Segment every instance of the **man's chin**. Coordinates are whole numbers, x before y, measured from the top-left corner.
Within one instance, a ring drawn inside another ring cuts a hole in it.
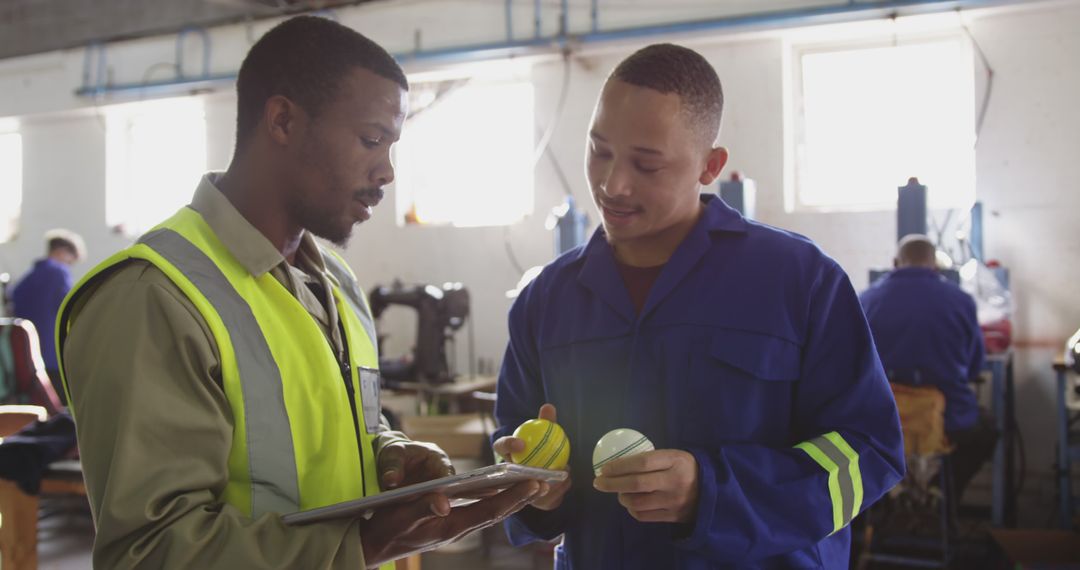
[[[619,242],[624,242],[634,237],[631,232],[626,229],[628,228],[612,228],[605,224],[602,224],[604,231],[604,235],[607,241],[612,244]]]
[[[342,248],[346,247],[352,236],[353,224],[345,227],[333,228],[320,227],[307,228],[311,233]]]

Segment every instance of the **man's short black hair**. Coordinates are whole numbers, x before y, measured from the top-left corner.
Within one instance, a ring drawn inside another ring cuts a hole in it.
[[[47,251],[51,252],[62,249],[67,251],[76,256],[78,252],[75,244],[68,240],[63,238],[53,238],[47,241]]]
[[[54,252],[60,250],[66,251],[73,255],[76,259],[81,259],[85,257],[85,244],[81,236],[69,230],[57,228],[47,231],[44,236],[46,244],[46,252],[49,256]]]
[[[896,256],[896,263],[898,267],[923,267],[932,268],[936,267],[936,247],[928,236],[918,234],[909,234],[900,240]]]
[[[237,79],[238,110],[237,119],[237,149],[242,148],[260,120],[267,100],[276,95],[285,96],[302,107],[308,113],[314,115],[332,98],[343,76],[354,67],[361,67],[397,83],[407,91],[408,84],[404,71],[387,51],[355,30],[325,18],[312,16],[298,16],[285,21],[269,31],[254,44],[243,61]]]
[[[715,70],[701,54],[684,47],[666,43],[650,45],[635,52],[620,63],[612,73],[611,77],[632,85],[648,88],[664,93],[674,93],[679,96],[688,122],[712,144],[718,135],[723,111],[723,93],[720,80]]]

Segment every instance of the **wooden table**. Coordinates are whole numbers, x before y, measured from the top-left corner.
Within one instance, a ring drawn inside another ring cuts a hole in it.
[[[38,554],[37,550],[38,534],[39,495],[27,495],[12,481],[0,479],[0,562],[0,569],[36,570],[38,566]],[[41,483],[40,495],[70,495],[87,496],[78,461],[65,461],[54,464]]]
[[[461,401],[466,400],[473,400],[472,393],[478,391],[491,391],[495,389],[497,382],[497,376],[475,376],[471,377],[465,377],[453,382],[438,384],[432,384],[412,382],[396,382],[392,390],[397,391],[414,392],[420,395],[421,410],[419,410],[421,415],[428,415],[428,408],[439,405],[439,403],[445,400],[448,408],[445,413],[454,414],[461,413]]]

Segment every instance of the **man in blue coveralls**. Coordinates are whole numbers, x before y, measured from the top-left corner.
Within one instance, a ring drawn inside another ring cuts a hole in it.
[[[70,268],[85,257],[85,245],[82,237],[68,230],[56,229],[45,233],[47,248],[46,257],[36,261],[33,267],[16,285],[11,294],[15,316],[32,322],[38,334],[40,349],[47,373],[62,403],[66,405],[65,395],[60,378],[55,345],[55,326],[60,305],[74,284]]]
[[[727,160],[727,150],[715,146],[722,113],[722,89],[714,69],[697,52],[670,44],[645,47],[622,62],[608,78],[595,109],[588,138],[587,176],[603,224],[587,244],[556,259],[520,294],[509,315],[510,339],[498,385],[496,451],[505,458],[524,443],[508,434],[535,415],[558,420],[571,440],[571,484],[553,487],[547,495],[506,522],[514,545],[565,536],[556,553],[556,568],[590,569],[847,568],[850,539],[849,521],[899,481],[904,471],[902,438],[895,405],[858,300],[843,270],[806,238],[747,220],[703,188],[714,183]],[[657,450],[611,462],[594,479],[590,456],[599,437],[615,428],[635,428],[651,439]]]
[[[860,297],[884,367],[893,381],[924,384],[936,387],[946,396],[945,429],[950,441],[955,447],[952,457],[954,484],[959,498],[982,464],[992,455],[998,437],[992,416],[986,410],[980,410],[970,382],[977,378],[983,368],[984,342],[977,319],[976,306],[973,298],[936,271],[936,248],[926,236],[910,235],[901,240],[894,262],[896,269],[864,292]]]

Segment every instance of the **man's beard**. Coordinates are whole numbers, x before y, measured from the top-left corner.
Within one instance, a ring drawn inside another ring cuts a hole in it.
[[[354,224],[350,218],[348,224],[340,209],[329,209],[325,210],[306,203],[301,200],[294,200],[290,207],[296,214],[296,218],[303,229],[340,247],[346,246],[352,234],[352,228]]]
[[[324,210],[305,203],[301,200],[296,200],[292,207],[298,214],[298,218],[303,228],[315,235],[343,248],[347,246],[352,234],[354,226],[363,222],[355,220],[339,209],[328,208]],[[354,192],[353,201],[367,197],[366,203],[376,203],[383,198],[385,191],[381,188],[369,188]]]

